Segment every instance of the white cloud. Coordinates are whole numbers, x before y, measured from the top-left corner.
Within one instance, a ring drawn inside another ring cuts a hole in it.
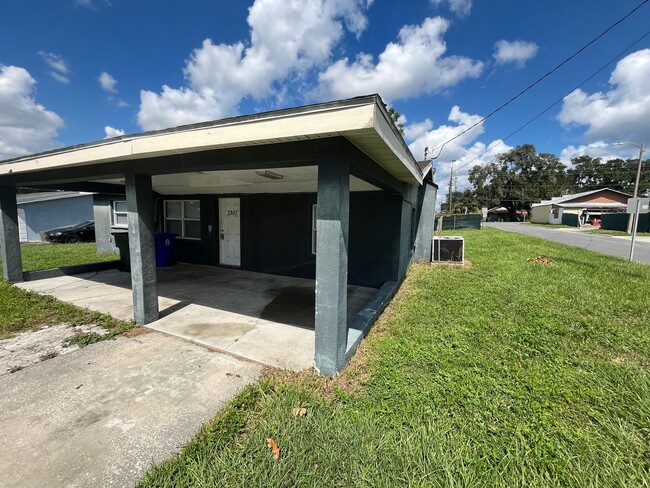
[[[433,122],[427,118],[423,122],[419,122],[405,125],[404,130],[404,135],[405,139],[410,140],[415,140],[419,138],[427,132],[433,128]]]
[[[536,56],[539,46],[532,42],[528,42],[519,40],[515,41],[500,40],[495,43],[493,56],[497,64],[515,63],[520,67],[524,66],[526,62]]]
[[[560,156],[561,162],[571,167],[571,159],[585,155],[595,158],[600,158],[604,161],[617,158],[626,159],[633,159],[638,158],[639,150],[632,146],[627,145],[617,146],[612,145],[601,140],[589,144],[576,146],[570,145],[562,150]]]
[[[303,80],[308,70],[321,66],[330,59],[333,47],[340,41],[346,28],[359,37],[368,24],[364,12],[373,0],[256,0],[249,10],[250,41],[231,44],[215,44],[209,39],[191,53],[184,70],[188,86],[174,88],[164,85],[161,93],[143,90],[138,120],[141,127],[148,130],[213,119],[235,114],[242,98],[249,97],[259,100],[287,94],[279,84],[290,77]]]
[[[107,72],[102,72],[98,78],[101,88],[105,91],[112,93],[117,93],[117,89],[115,87],[118,81],[111,75]]]
[[[460,56],[443,56],[447,49],[443,37],[449,26],[449,22],[441,17],[425,19],[420,26],[404,26],[399,32],[398,41],[389,43],[380,55],[376,64],[371,54],[360,53],[353,63],[345,58],[334,63],[319,75],[320,86],[316,93],[323,98],[342,98],[371,93],[380,93],[385,100],[392,101],[435,92],[455,85],[466,78],[476,78],[482,73],[483,62]]]
[[[70,83],[69,75],[70,71],[67,64],[60,55],[54,53],[39,51],[38,53],[41,57],[52,70],[49,73],[51,77],[57,81],[67,84]]]
[[[104,127],[105,135],[104,139],[107,139],[115,137],[123,136],[125,133],[125,131],[121,129],[117,129],[110,126],[106,126]]]
[[[453,106],[447,119],[453,124],[443,124],[433,129],[433,123],[428,119],[423,122],[407,125],[404,130],[408,140],[412,141],[409,146],[416,159],[422,159],[424,150],[428,146],[430,156],[437,156],[438,150],[433,153],[434,148],[439,148],[442,144],[481,120],[482,116],[476,114],[472,115],[462,112],[459,106]],[[466,151],[465,146],[471,143],[484,132],[483,122],[463,135],[446,145],[440,157],[440,161],[459,159]],[[417,137],[408,137],[413,133]],[[424,126],[430,128],[423,131]]]
[[[129,105],[127,102],[123,100],[119,100],[117,103],[117,106],[121,108],[126,107],[130,106]]]
[[[650,141],[650,69],[650,49],[644,49],[631,54],[618,62],[609,80],[611,88],[604,92],[597,92],[590,95],[579,88],[565,98],[558,119],[564,126],[588,126],[584,136],[588,141],[605,140],[615,141],[622,140],[630,140],[638,144]]]
[[[54,112],[46,110],[44,106],[37,103],[33,94],[36,82],[26,69],[20,67],[0,65],[0,160],[1,160],[50,149],[61,146],[56,140],[57,132],[64,124],[63,120]]]
[[[430,0],[433,6],[438,7],[443,3],[448,4],[449,10],[460,17],[468,16],[472,7],[472,0]]]
[[[482,119],[482,115],[464,113],[457,105],[451,109],[448,119],[451,124],[444,124],[435,128],[431,120],[407,125],[405,129],[406,138],[411,141],[409,147],[417,160],[423,159],[425,147],[429,149],[428,157],[440,156],[432,162],[436,170],[435,178],[440,185],[438,201],[443,202],[448,192],[449,178],[439,179],[451,173],[452,161],[457,170],[462,167],[457,173],[456,187],[460,190],[469,187],[468,172],[473,166],[491,163],[497,154],[508,151],[512,148],[500,140],[495,140],[488,144],[475,140],[485,131],[482,123],[445,146],[441,154],[438,148],[444,143]]]

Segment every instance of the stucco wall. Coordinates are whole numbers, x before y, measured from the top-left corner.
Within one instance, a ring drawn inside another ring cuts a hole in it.
[[[91,194],[77,197],[20,204],[19,208],[23,209],[25,213],[26,236],[28,241],[33,242],[41,241],[40,233],[54,228],[67,226],[77,224],[87,220],[93,220],[93,198]]]

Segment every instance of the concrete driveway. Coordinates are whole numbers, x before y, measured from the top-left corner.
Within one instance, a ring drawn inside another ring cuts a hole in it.
[[[300,370],[312,367],[314,359],[315,281],[311,280],[210,266],[180,264],[157,270],[160,318],[146,327],[191,341],[204,346],[273,367]],[[128,320],[134,317],[130,274],[114,270],[96,272],[18,283],[19,287],[52,296],[79,307],[106,313],[120,319]],[[348,285],[348,318],[350,319],[367,305],[377,293],[376,289]]]
[[[0,485],[10,487],[118,487],[133,486],[153,463],[161,462],[179,450],[196,432],[203,422],[214,416],[222,405],[244,386],[258,378],[262,366],[216,352],[174,337],[153,332],[130,338],[122,337],[90,346],[70,354],[54,358],[0,378]]]
[[[542,226],[515,222],[491,222],[484,225],[510,232],[514,232],[545,239],[613,256],[628,258],[630,248],[631,238],[623,236],[612,236],[592,233],[576,228],[547,228]],[[650,264],[650,238],[644,236],[636,239],[634,259],[642,263]]]

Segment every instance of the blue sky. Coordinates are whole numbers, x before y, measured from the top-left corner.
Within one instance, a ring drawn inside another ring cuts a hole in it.
[[[491,111],[635,7],[642,0],[549,0],[542,2],[503,0],[371,0],[185,0],[158,2],[139,0],[23,0],[3,4],[0,26],[0,159],[101,139],[109,135],[129,133],[376,92],[406,117],[407,140],[416,158],[422,158],[424,147],[434,148]],[[634,15],[532,91],[446,148],[436,163],[440,177],[448,173],[452,159],[458,166],[472,160],[492,144],[495,148],[465,168],[489,162],[495,153],[519,144],[532,143],[540,150],[561,155],[564,160],[580,154],[608,157],[634,155],[635,149],[608,145],[619,139],[650,143],[650,35],[624,56],[504,145],[497,142],[604,65],[648,30],[649,3]],[[457,183],[461,189],[468,184],[462,170]]]

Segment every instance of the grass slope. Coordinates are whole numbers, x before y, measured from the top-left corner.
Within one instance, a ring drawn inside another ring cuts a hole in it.
[[[650,267],[534,238],[490,229],[464,232],[471,267],[413,266],[402,289],[363,345],[359,354],[341,377],[330,381],[307,374],[274,374],[241,392],[175,459],[154,468],[143,478],[142,487],[161,486],[491,486],[649,486],[650,480],[650,303],[644,290],[650,278]],[[281,448],[281,459],[274,462],[264,440],[271,436]],[[302,400],[309,411],[306,417],[294,417],[290,411]],[[552,265],[527,262],[540,254],[550,257]]]

